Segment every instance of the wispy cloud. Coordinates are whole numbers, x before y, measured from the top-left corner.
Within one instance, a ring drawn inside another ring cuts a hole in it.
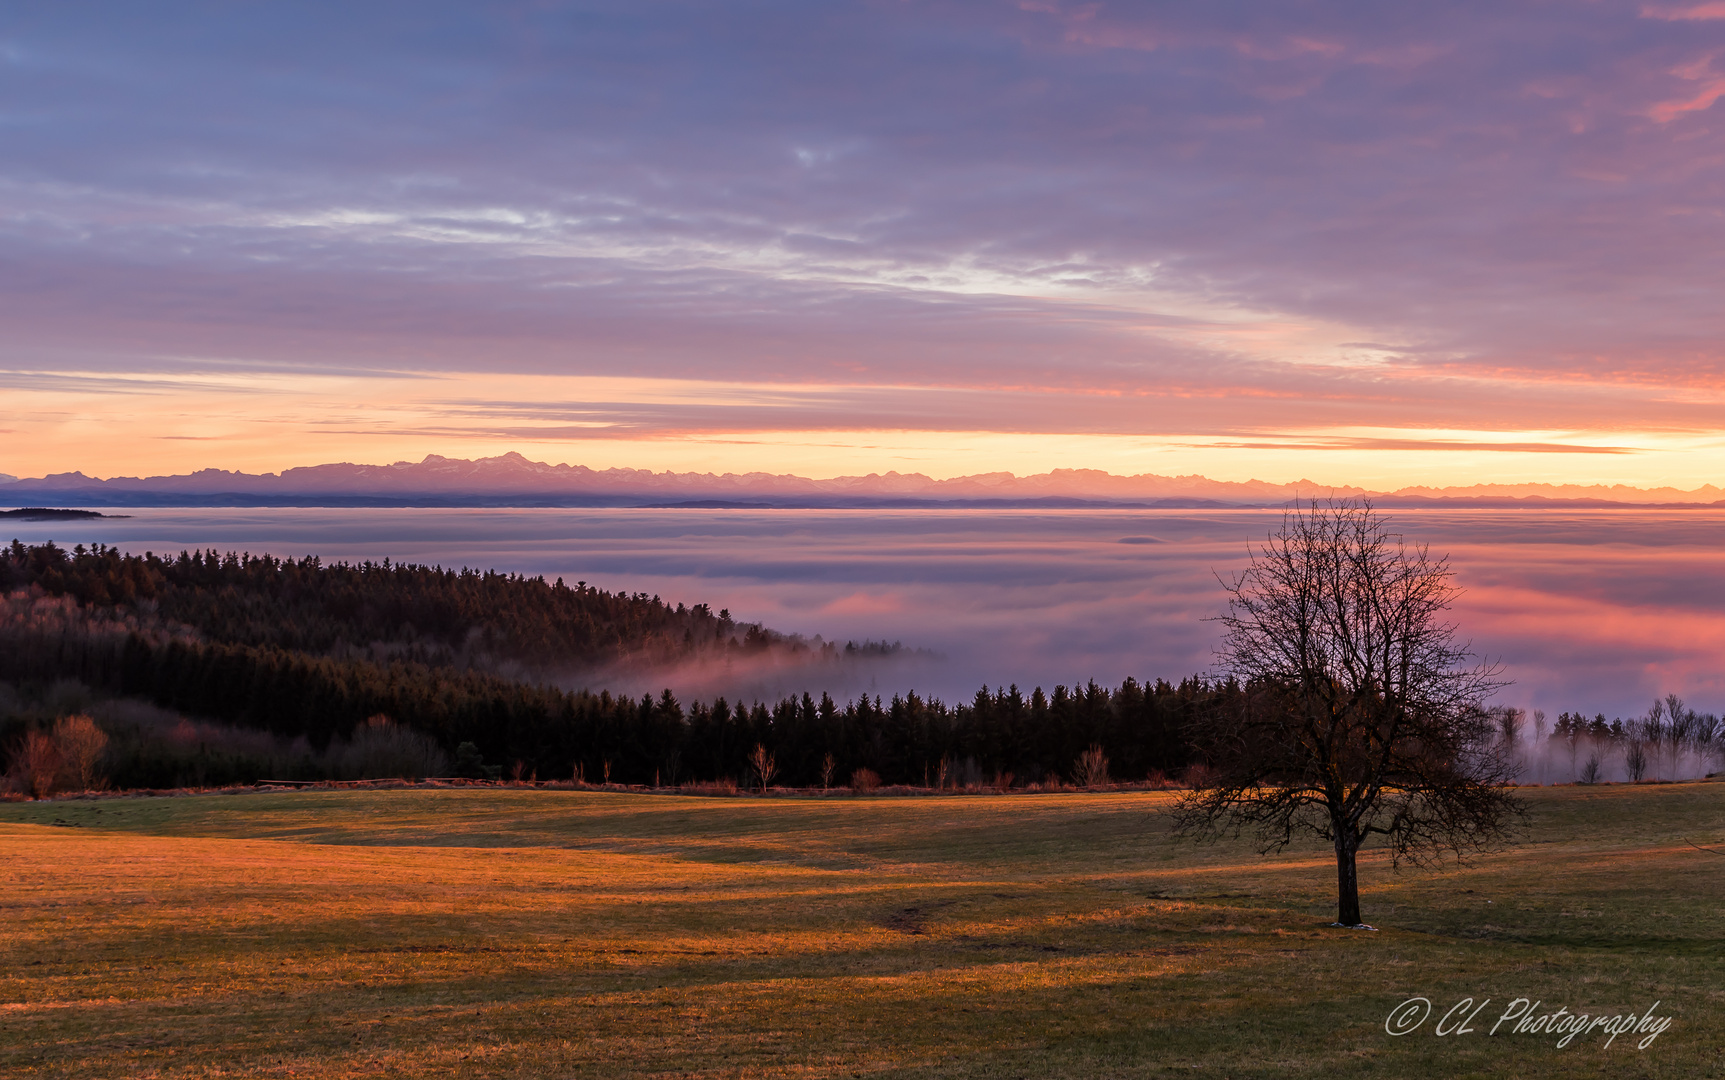
[[[1203,445],[1222,448],[1312,450],[1479,451],[1502,453],[1612,454],[1633,454],[1643,452],[1635,447],[1537,442],[1501,442],[1442,439],[1376,439],[1366,438],[1344,439],[1331,438],[1320,440],[1301,440],[1212,442]]]
[[[1641,9],[1641,13],[1644,17],[1672,21],[1696,21],[1725,19],[1725,4],[1714,0],[1708,2],[1691,5],[1644,5]]]

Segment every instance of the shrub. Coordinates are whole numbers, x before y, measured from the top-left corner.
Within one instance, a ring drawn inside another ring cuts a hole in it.
[[[738,793],[738,786],[735,780],[729,777],[722,777],[714,781],[692,781],[681,784],[678,788],[679,792],[686,794],[699,795],[716,795],[733,796]]]
[[[1597,754],[1593,754],[1588,758],[1581,772],[1581,783],[1590,785],[1598,783],[1601,773],[1601,763]]]
[[[457,747],[450,775],[470,779],[499,779],[503,766],[486,766],[477,745],[470,741],[463,741]],[[578,784],[581,780],[580,767],[577,764],[575,780]]]
[[[1108,759],[1099,744],[1093,744],[1076,759],[1073,774],[1073,784],[1091,790],[1097,790],[1108,786]]]
[[[101,771],[104,756],[109,742],[108,737],[88,715],[82,713],[61,717],[54,723],[53,740],[60,756],[58,786],[64,789],[89,792],[105,785],[105,778]]]
[[[1182,781],[1187,788],[1195,790],[1203,788],[1210,783],[1214,774],[1211,768],[1198,762],[1185,769],[1182,775]]]
[[[415,779],[447,774],[448,757],[429,736],[396,724],[387,716],[377,713],[356,730],[342,759],[343,771],[360,779],[395,778]]]
[[[7,777],[9,787],[34,798],[43,798],[53,792],[61,767],[61,754],[52,736],[40,730],[27,731],[14,756]]]
[[[875,791],[880,787],[881,781],[879,775],[869,768],[859,768],[851,773],[850,784],[854,792],[865,793]]]

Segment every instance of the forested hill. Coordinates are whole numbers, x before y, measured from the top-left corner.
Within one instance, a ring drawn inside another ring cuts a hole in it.
[[[36,586],[52,596],[70,596],[86,607],[122,609],[145,620],[185,626],[207,642],[276,648],[318,655],[410,659],[421,663],[548,672],[594,666],[630,657],[660,661],[716,648],[799,647],[800,643],[754,624],[734,624],[727,610],[714,614],[706,604],[672,606],[657,596],[607,592],[587,585],[512,574],[397,563],[326,563],[313,556],[298,560],[212,551],[182,552],[176,556],[128,555],[108,546],[61,548],[51,544],[27,546],[14,541],[0,561],[0,589]]]
[[[1192,717],[1237,701],[1241,688],[1196,680],[1042,689],[983,688],[970,703],[947,704],[909,694],[839,703],[805,694],[768,703],[678,701],[670,690],[636,699],[603,691],[566,691],[485,660],[499,655],[542,667],[621,656],[724,650],[747,664],[759,650],[810,646],[706,610],[542,579],[386,563],[347,565],[201,552],[170,557],[16,544],[0,552],[0,752],[10,757],[2,784],[40,792],[28,747],[57,746],[59,720],[88,710],[105,733],[107,779],[126,787],[367,776],[475,775],[483,761],[544,777],[584,776],[637,784],[748,777],[754,753],[772,755],[779,781],[801,786],[872,775],[884,783],[1041,781],[1070,773],[1091,747],[1129,779],[1184,768],[1192,758],[1182,732]],[[813,660],[848,656],[826,644]],[[891,652],[894,647],[864,645],[858,653]]]

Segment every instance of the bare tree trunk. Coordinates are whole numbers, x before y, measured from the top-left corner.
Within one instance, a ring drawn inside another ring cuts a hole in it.
[[[1344,926],[1355,926],[1362,923],[1359,900],[1356,863],[1356,845],[1342,832],[1338,830],[1335,843],[1338,883],[1338,915],[1337,922]]]

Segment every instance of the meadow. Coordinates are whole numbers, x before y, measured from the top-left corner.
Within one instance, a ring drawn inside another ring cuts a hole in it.
[[[1212,1076],[1223,1077],[1704,1077],[1724,1074],[1725,783],[1524,788],[1530,811],[1513,846],[1463,867],[1393,872],[1381,856],[1362,856],[1362,901],[1375,932],[1333,929],[1333,861],[1317,847],[1263,857],[1244,841],[1197,845],[1169,835],[1166,792],[888,798],[717,798],[521,788],[274,792],[0,803],[0,1076],[1016,1077]],[[1484,1034],[1516,997],[1575,1012],[1670,1015],[1672,1025],[1644,1050],[1631,1038]],[[1413,996],[1431,999],[1437,1013],[1411,1036],[1387,1035],[1386,1015]],[[1434,1035],[1437,1016],[1463,998],[1491,999],[1468,1034]]]

